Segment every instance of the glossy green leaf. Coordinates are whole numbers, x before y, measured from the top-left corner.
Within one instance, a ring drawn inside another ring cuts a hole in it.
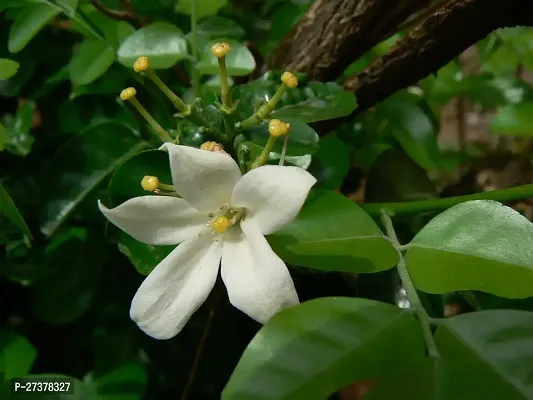
[[[197,0],[197,18],[201,18],[217,14],[219,10],[227,4],[227,0]],[[192,0],[180,0],[176,2],[175,12],[182,13],[187,15],[191,15]]]
[[[339,139],[333,133],[320,139],[319,150],[313,154],[312,161],[308,171],[316,177],[318,181],[314,187],[329,190],[337,190],[341,185],[350,168],[350,160],[348,147]]]
[[[11,153],[20,156],[27,156],[31,151],[35,139],[30,134],[32,123],[35,103],[29,101],[18,110],[14,117],[7,116],[5,121],[4,132],[0,132],[3,137],[0,141],[1,146]]]
[[[60,13],[60,9],[45,3],[26,5],[17,16],[9,32],[8,43],[8,48],[11,53],[16,53],[23,49],[36,34],[51,20]]]
[[[278,313],[261,329],[246,349],[222,394],[222,400],[258,399],[269,400],[322,400],[343,386],[365,379],[373,379],[396,369],[409,360],[416,360],[424,357],[424,343],[420,328],[412,315],[394,306],[365,299],[337,297],[316,299]]]
[[[85,230],[80,228],[72,228],[53,237],[48,243],[41,261],[41,268],[47,271],[48,275],[40,280],[34,287],[33,308],[36,317],[41,321],[51,324],[65,324],[75,320],[88,311],[97,288],[106,254],[105,248],[106,244],[101,237],[89,236]]]
[[[92,82],[104,74],[109,68],[115,60],[115,54],[114,49],[110,47],[102,40],[84,40],[81,44],[77,52],[72,58],[68,67],[71,79],[75,85],[85,85]]]
[[[230,45],[231,49],[230,53],[226,57],[226,64],[227,74],[231,76],[244,76],[250,74],[255,69],[256,64],[253,56],[246,46],[234,40],[224,40]],[[211,46],[221,40],[212,40],[205,46],[204,51],[201,55],[199,65],[198,63],[197,68],[201,74],[210,75],[215,75],[219,74],[219,69],[218,60],[211,52]]]
[[[182,31],[174,25],[164,22],[156,22],[140,29],[124,40],[118,51],[118,59],[121,64],[131,69],[137,57],[146,56],[150,57],[150,64],[152,69],[163,69],[170,68],[179,61],[188,57],[186,40]]]
[[[356,96],[351,92],[344,91],[340,86],[333,82],[321,83],[323,82],[312,82],[302,90],[306,97],[301,101],[290,105],[286,105],[272,112],[271,117],[283,120],[287,118],[298,119],[308,123],[313,122],[343,117],[352,113],[357,106]]]
[[[326,270],[365,273],[376,272],[392,268],[397,264],[399,257],[397,251],[368,214],[363,211],[359,206],[345,197],[333,192],[312,192],[297,218],[281,230],[267,238],[274,251],[284,260],[292,264]]]
[[[119,165],[125,160],[144,148],[146,144],[140,141],[127,129],[120,125],[112,123],[104,123],[90,128],[81,134],[75,136],[59,149],[53,160],[44,182],[45,194],[47,194],[41,222],[41,231],[49,237],[63,223],[86,196],[107,176]],[[69,165],[68,169],[64,169],[64,165]]]
[[[507,105],[502,107],[497,111],[492,120],[490,126],[491,131],[498,134],[529,136],[533,136],[533,102],[525,102],[521,103]]]
[[[434,168],[439,158],[439,149],[437,143],[436,131],[429,117],[417,104],[418,98],[408,93],[399,93],[389,98],[378,106],[378,112],[385,120],[387,124],[385,129],[397,140],[408,155],[422,167],[426,169]]]
[[[0,215],[3,215],[7,218],[22,232],[30,238],[33,238],[30,230],[26,224],[23,217],[1,182],[0,183]]]
[[[111,200],[111,204],[105,204],[110,207],[115,207],[131,198],[146,195],[153,195],[153,193],[147,192],[142,189],[140,182],[144,176],[157,176],[161,183],[172,184],[172,180],[170,172],[168,155],[166,152],[158,150],[147,150],[135,155],[126,161],[117,168],[110,182],[108,191]],[[139,242],[121,231],[118,245],[120,251],[128,257],[139,273],[144,275],[148,275],[158,263],[164,259],[176,246],[154,246]]]
[[[35,347],[24,337],[6,328],[0,327],[0,381],[21,377],[29,373],[37,354]]]
[[[533,354],[533,313],[514,310],[491,310],[461,315],[439,321],[435,336],[435,340],[443,361],[442,368],[438,369],[439,399],[448,400],[470,400],[475,399],[498,400],[527,400],[533,398],[532,362]]]
[[[298,156],[312,153],[318,150],[318,146],[319,138],[317,133],[308,125],[300,120],[287,118],[286,117],[285,122],[289,122],[291,126],[288,138],[287,155],[294,156]],[[265,121],[246,132],[246,135],[249,136],[251,142],[261,147],[265,146],[270,135],[268,131],[268,122]],[[277,140],[271,152],[281,154],[283,146],[284,138],[282,137]]]
[[[244,29],[240,27],[237,23],[229,19],[216,16],[211,16],[200,21],[198,25],[198,34],[205,36],[211,39],[218,37],[225,37],[237,39],[241,39],[244,37],[245,33]]]
[[[519,213],[512,209],[494,201],[477,200],[459,204],[443,212],[433,219],[419,232],[408,246],[405,260],[415,286],[424,292],[440,294],[467,289],[477,290],[508,298],[523,298],[533,296],[533,224]]]
[[[54,2],[60,7],[61,7],[66,15],[72,18],[75,15],[77,6],[78,6],[78,0],[55,0]]]
[[[10,59],[0,58],[0,81],[3,80],[7,79],[16,74],[17,71],[19,67],[19,63]]]

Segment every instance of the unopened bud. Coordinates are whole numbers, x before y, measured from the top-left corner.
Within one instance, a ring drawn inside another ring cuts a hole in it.
[[[215,57],[220,58],[224,57],[229,53],[231,49],[228,43],[216,43],[212,46],[211,51],[212,53]]]
[[[150,65],[149,58],[145,56],[140,56],[135,62],[133,66],[134,71],[137,72],[142,72],[147,71],[150,67]]]
[[[278,137],[283,136],[288,134],[290,129],[290,124],[282,121],[278,119],[272,119],[269,123],[268,129],[271,136]]]
[[[215,152],[224,152],[223,146],[220,144],[216,142],[212,141],[208,141],[208,142],[203,143],[200,147],[201,150],[205,150]]]
[[[214,231],[218,233],[224,233],[230,225],[230,222],[228,218],[224,216],[220,216],[210,223],[210,224]]]
[[[287,71],[282,74],[281,79],[281,80],[287,87],[292,88],[296,88],[298,85],[298,78],[292,73]]]
[[[146,191],[153,192],[159,188],[160,184],[159,180],[157,177],[153,176],[144,176],[141,182],[141,184],[142,188]]]
[[[135,97],[136,93],[137,93],[135,88],[131,87],[124,89],[120,94],[120,99],[124,101],[129,100],[134,97]]]

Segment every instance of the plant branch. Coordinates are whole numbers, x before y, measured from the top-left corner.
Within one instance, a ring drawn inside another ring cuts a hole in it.
[[[444,210],[460,203],[473,200],[493,200],[501,202],[505,202],[514,201],[527,198],[533,198],[533,184],[528,184],[511,188],[460,196],[430,200],[404,202],[382,203],[369,203],[361,204],[362,208],[371,215],[375,216],[379,216],[383,210],[396,214],[411,214],[432,211]]]
[[[397,266],[398,272],[412,308],[413,308],[417,315],[424,335],[429,356],[435,358],[439,358],[440,357],[430,326],[430,319],[420,299],[406,267],[403,255],[400,250],[402,247],[398,240],[390,217],[385,210],[382,210],[381,215],[382,221],[385,227],[386,233],[389,238],[398,251],[400,256],[400,259]]]
[[[100,0],[89,0],[92,5],[99,11],[104,14],[114,19],[119,20],[126,21],[131,23],[138,29],[150,22],[150,18],[136,15],[130,3],[128,1],[129,7],[125,10],[119,10],[111,9],[102,4]]]
[[[190,18],[191,26],[191,44],[194,61],[194,64],[191,73],[192,79],[193,91],[196,98],[200,97],[200,75],[197,69],[197,66],[199,62],[198,45],[198,31],[197,24],[198,26],[197,15],[197,0],[192,0],[191,7],[191,14]]]

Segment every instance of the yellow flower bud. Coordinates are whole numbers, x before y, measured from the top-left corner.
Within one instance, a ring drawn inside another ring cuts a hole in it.
[[[124,101],[129,100],[134,97],[135,97],[136,93],[137,93],[135,88],[131,87],[124,89],[120,94],[120,99]]]
[[[278,119],[272,119],[269,123],[268,129],[271,136],[278,137],[282,136],[287,135],[290,129],[290,124],[282,121]]]
[[[208,142],[203,143],[200,147],[201,150],[205,150],[215,152],[224,152],[223,146],[220,144],[216,142],[212,141],[208,141]]]
[[[230,225],[230,222],[228,218],[224,216],[220,216],[210,223],[210,224],[215,232],[220,233],[224,233]]]
[[[224,57],[229,53],[231,49],[228,43],[216,43],[212,46],[211,50],[212,54],[218,58],[220,58]]]
[[[142,72],[147,71],[150,67],[150,63],[149,58],[145,56],[140,56],[135,62],[133,66],[134,71],[137,72]]]
[[[141,184],[142,188],[146,191],[152,192],[158,189],[160,185],[159,179],[157,177],[153,176],[144,176],[141,182]]]
[[[298,78],[293,73],[286,71],[281,75],[281,80],[287,87],[292,88],[296,88],[298,85]]]

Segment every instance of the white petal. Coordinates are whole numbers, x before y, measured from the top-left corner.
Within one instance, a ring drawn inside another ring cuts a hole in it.
[[[187,239],[193,238],[205,228],[209,217],[205,214],[199,212],[188,204],[182,199],[166,196],[142,196],[131,199],[112,209],[108,209],[98,200],[98,205],[101,212],[116,226],[141,242],[156,245],[178,244]]]
[[[242,177],[235,186],[232,196],[231,204],[235,207],[243,207],[247,209],[246,216],[247,220],[255,221],[261,233],[267,235],[277,231],[296,217],[300,210],[312,186],[316,183],[316,179],[309,173],[301,168],[289,166],[280,166],[266,165],[253,170]]]
[[[217,278],[221,254],[221,245],[213,241],[211,235],[204,235],[194,239],[185,241],[169,254],[150,274],[144,281],[138,290],[132,302],[130,312],[131,317],[145,333],[157,339],[167,339],[177,335],[188,321],[191,316],[203,303],[208,296],[214,285]]]
[[[230,201],[232,189],[241,176],[239,168],[231,156],[224,153],[201,150],[186,146],[175,145],[166,143],[160,149],[166,149],[169,153],[172,178],[177,192],[190,204],[200,211],[210,212],[215,211],[221,206]]]
[[[266,323],[271,316],[283,309],[299,303],[298,297],[292,279],[284,262],[273,252],[268,243],[252,221],[246,220],[241,223],[242,232],[239,228],[228,231],[225,235],[222,246],[221,276],[227,289],[230,302],[237,308],[260,323]]]

